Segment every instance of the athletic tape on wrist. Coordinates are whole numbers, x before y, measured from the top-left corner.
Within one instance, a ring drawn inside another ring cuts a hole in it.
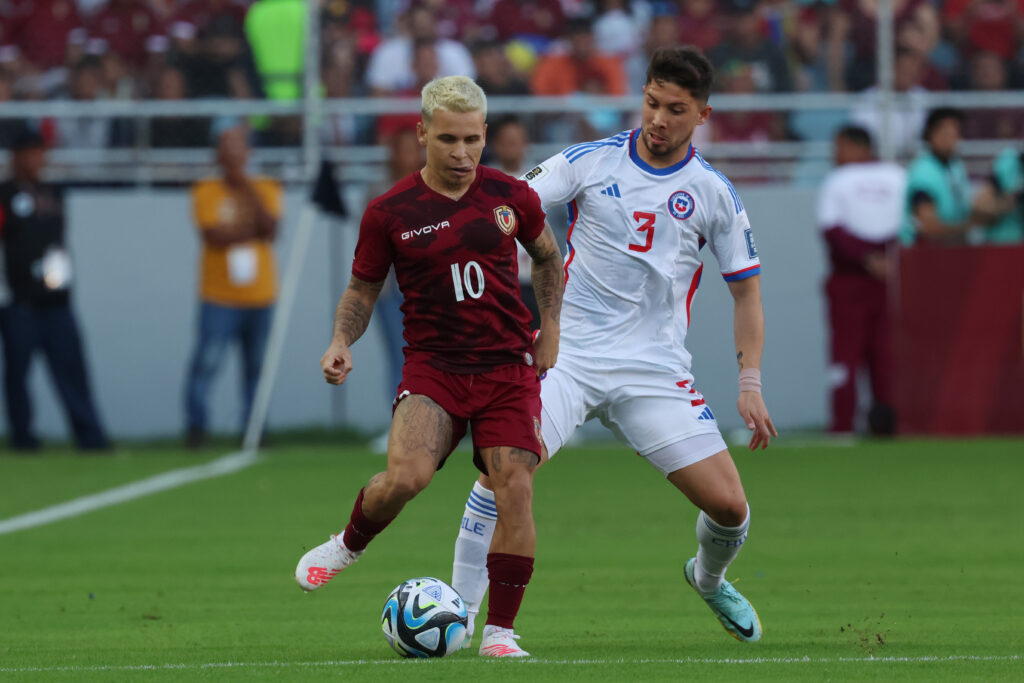
[[[753,391],[761,394],[762,383],[761,380],[761,373],[759,369],[755,368],[748,368],[740,371],[738,381],[740,391]]]

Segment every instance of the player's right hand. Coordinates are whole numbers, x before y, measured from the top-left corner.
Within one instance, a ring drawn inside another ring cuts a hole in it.
[[[321,359],[321,366],[326,382],[333,385],[341,385],[353,367],[351,353],[346,343],[339,341],[333,341]]]

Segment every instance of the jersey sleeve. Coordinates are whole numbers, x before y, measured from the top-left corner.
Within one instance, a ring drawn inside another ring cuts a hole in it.
[[[717,200],[710,226],[709,234],[705,236],[712,252],[718,261],[721,273],[724,279],[729,282],[739,281],[760,274],[760,263],[748,216],[734,188],[723,179],[724,183],[717,195]]]
[[[566,155],[567,150],[542,162],[523,175],[520,179],[526,181],[539,197],[541,203],[544,207],[563,204],[575,198],[582,188],[582,178],[581,167],[583,162],[571,163]]]
[[[520,201],[518,202],[522,223],[516,235],[516,239],[522,244],[529,244],[540,236],[544,228],[546,215],[543,209],[539,195],[530,186],[522,186],[522,193]]]
[[[370,207],[363,213],[352,266],[352,276],[367,282],[380,282],[385,280],[394,258],[394,252],[388,236],[388,219],[386,215]]]

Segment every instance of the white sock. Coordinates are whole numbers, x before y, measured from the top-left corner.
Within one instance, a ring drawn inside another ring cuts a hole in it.
[[[723,580],[726,570],[738,554],[746,538],[750,520],[750,513],[748,504],[746,518],[740,526],[732,527],[723,526],[715,522],[701,510],[696,525],[696,533],[699,544],[694,572],[694,578],[698,588],[703,593],[716,592]]]
[[[468,498],[455,546],[453,567],[452,586],[462,597],[466,604],[469,614],[470,634],[473,629],[473,620],[479,611],[489,584],[486,562],[497,520],[497,511],[493,492],[476,482]]]

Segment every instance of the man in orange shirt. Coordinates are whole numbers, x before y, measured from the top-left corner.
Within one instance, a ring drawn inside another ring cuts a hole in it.
[[[626,76],[622,62],[618,57],[600,54],[596,51],[591,22],[585,19],[575,19],[567,25],[565,38],[568,45],[567,53],[553,51],[541,58],[531,78],[531,90],[535,95],[556,96],[583,92],[613,95],[621,95],[626,93]]]
[[[282,191],[279,182],[269,177],[250,177],[245,170],[249,152],[245,130],[234,128],[223,132],[218,143],[217,158],[222,177],[200,180],[192,189],[193,213],[202,240],[200,270],[200,307],[197,342],[189,370],[186,391],[187,444],[194,449],[205,443],[207,424],[206,400],[210,382],[222,364],[229,345],[237,340],[241,345],[243,381],[243,425],[247,421],[260,372],[276,293],[276,274],[272,245],[281,211]]]

